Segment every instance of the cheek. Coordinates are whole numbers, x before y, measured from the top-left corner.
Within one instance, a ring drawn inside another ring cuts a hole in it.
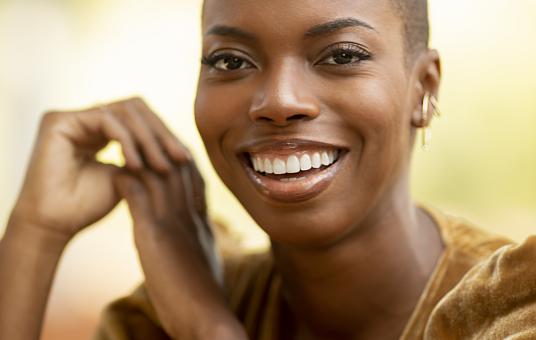
[[[337,112],[339,116],[352,131],[357,134],[362,142],[359,158],[356,162],[360,176],[355,177],[364,187],[383,187],[396,180],[399,171],[409,158],[410,144],[410,118],[405,110],[405,84],[402,79],[376,75],[350,83],[345,88],[354,87],[353,91],[343,90],[337,91],[331,90],[330,98],[325,98],[330,104],[332,112]]]
[[[223,87],[207,84],[200,81],[197,91],[197,96],[195,102],[195,119],[198,130],[210,155],[218,150],[211,147],[220,140],[229,129],[232,122],[235,121],[239,112],[237,106],[239,106],[237,102],[237,96],[233,96]]]
[[[194,108],[196,125],[204,143],[208,155],[215,169],[223,181],[227,184],[233,173],[232,162],[235,157],[232,147],[225,148],[225,144],[232,143],[233,131],[240,131],[241,126],[247,124],[248,118],[243,112],[247,112],[248,104],[247,95],[238,95],[238,90],[231,87],[214,85],[203,83],[199,83],[197,91],[197,95]]]
[[[332,102],[335,109],[350,126],[357,132],[361,134],[366,147],[370,147],[376,149],[383,149],[391,146],[396,142],[400,135],[404,133],[406,117],[403,111],[403,104],[404,96],[398,89],[389,84],[389,80],[376,79],[364,80],[354,86],[355,91],[341,91],[333,95],[335,98]]]
[[[218,139],[218,135],[223,127],[224,119],[226,113],[225,111],[225,107],[219,107],[214,103],[219,102],[218,92],[211,89],[201,83],[198,86],[194,109],[195,113],[195,119],[198,130],[207,148],[207,151],[211,151],[208,146],[213,143]]]

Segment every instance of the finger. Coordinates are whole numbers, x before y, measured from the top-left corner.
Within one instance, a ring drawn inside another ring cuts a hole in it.
[[[190,231],[194,235],[196,235],[196,225],[200,221],[197,221],[198,215],[192,205],[192,199],[189,195],[186,188],[189,184],[185,182],[181,173],[181,169],[185,166],[181,164],[182,165],[176,165],[167,178],[169,194],[168,200],[177,215],[187,218],[184,227]]]
[[[153,213],[158,219],[164,219],[168,217],[175,204],[182,204],[179,202],[172,202],[168,194],[169,188],[163,176],[160,176],[153,172],[149,171],[143,171],[137,175],[147,189],[148,195],[150,199]]]
[[[136,146],[135,140],[126,127],[107,110],[99,109],[88,110],[75,113],[78,120],[83,126],[85,131],[91,134],[98,134],[103,135],[106,139],[117,141],[121,146],[127,167],[137,170],[143,167],[143,162]]]
[[[203,188],[199,186],[199,180],[195,178],[192,170],[195,166],[192,161],[188,163],[177,167],[178,172],[177,175],[171,178],[171,184],[172,188],[176,188],[173,191],[181,194],[182,200],[188,209],[189,214],[193,217],[194,224],[192,228],[203,229],[211,235],[213,234],[206,222],[206,206],[204,198],[204,192]],[[204,230],[199,230],[195,232],[198,233]]]
[[[151,202],[147,191],[142,182],[133,176],[122,173],[115,177],[115,185],[119,195],[127,201],[130,213],[135,223],[146,223],[152,219],[152,215]]]
[[[128,127],[142,151],[145,159],[150,167],[155,170],[162,173],[168,173],[171,169],[171,164],[163,147],[156,137],[156,133],[152,127],[146,121],[143,115],[133,103],[132,101],[126,101],[124,102],[120,102],[110,105],[117,113],[124,124]]]
[[[219,255],[215,247],[214,235],[211,227],[206,218],[206,206],[204,194],[204,182],[194,162],[190,162],[180,167],[182,180],[184,187],[186,197],[190,198],[189,205],[196,210],[191,212],[195,217],[196,233],[197,239],[200,244],[213,275],[219,284],[223,286],[223,269]]]
[[[190,152],[171,131],[155,113],[141,98],[133,98],[132,102],[144,115],[147,122],[154,130],[157,138],[171,157],[175,160],[181,162],[192,159]]]
[[[203,178],[200,173],[194,161],[186,163],[187,168],[188,167],[191,184],[191,191],[193,199],[194,206],[199,213],[203,216],[206,216],[207,212],[206,198],[205,193],[205,184]]]

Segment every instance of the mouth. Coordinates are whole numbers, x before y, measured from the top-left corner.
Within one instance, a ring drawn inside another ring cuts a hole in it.
[[[248,148],[238,155],[249,177],[260,192],[272,200],[283,202],[300,202],[314,198],[327,189],[334,179],[339,171],[347,150],[333,145],[303,140],[289,140],[285,141],[278,141]]]

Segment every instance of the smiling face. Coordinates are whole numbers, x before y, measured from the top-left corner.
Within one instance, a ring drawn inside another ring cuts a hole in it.
[[[321,246],[337,241],[366,221],[380,215],[405,185],[413,138],[412,115],[419,98],[411,71],[406,64],[402,23],[391,7],[391,0],[334,0],[272,0],[268,1],[240,0],[206,0],[203,22],[203,64],[200,76],[195,110],[196,122],[210,158],[218,174],[260,226],[277,242],[305,246]]]

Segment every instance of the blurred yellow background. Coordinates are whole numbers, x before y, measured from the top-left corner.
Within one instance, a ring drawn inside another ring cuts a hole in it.
[[[210,206],[214,216],[226,222],[244,236],[245,246],[253,248],[267,245],[265,237],[218,180],[209,163],[194,125],[192,109],[200,54],[200,0],[108,0],[78,1],[0,0],[0,224],[4,226],[21,183],[40,116],[45,110],[78,108],[136,94],[143,95],[161,116],[193,151],[208,183]],[[413,171],[413,189],[417,200],[469,218],[489,230],[521,240],[536,230],[536,46],[536,0],[431,0],[432,44],[442,54],[444,77],[440,98],[444,117],[434,123],[432,149],[426,153],[417,148]],[[123,205],[102,222],[79,235],[68,249],[62,261],[54,287],[46,323],[44,339],[83,339],[89,337],[103,304],[132,290],[142,278],[132,241],[129,218]]]

